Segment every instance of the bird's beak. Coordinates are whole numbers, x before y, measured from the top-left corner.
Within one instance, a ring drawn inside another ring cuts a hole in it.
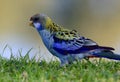
[[[32,16],[30,19],[29,27],[30,26],[34,27],[33,21],[32,20]]]
[[[30,22],[29,25],[30,26],[34,27],[33,22]]]

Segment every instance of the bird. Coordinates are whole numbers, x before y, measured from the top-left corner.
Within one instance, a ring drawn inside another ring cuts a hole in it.
[[[70,30],[59,25],[52,21],[52,19],[45,14],[39,13],[40,14],[36,14],[31,17],[30,18],[30,26],[34,27],[37,31],[39,35],[40,35],[43,42],[46,47],[50,53],[51,53],[55,56],[59,58],[61,63],[60,62],[60,66],[64,66],[73,62],[74,61],[81,60],[88,57],[93,57],[106,58],[120,61],[120,55],[113,52],[114,48],[105,46],[101,46],[97,43],[94,41],[81,35],[75,30]]]

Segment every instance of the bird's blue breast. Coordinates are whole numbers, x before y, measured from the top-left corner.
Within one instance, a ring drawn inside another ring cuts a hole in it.
[[[43,41],[43,42],[48,49],[50,49],[50,47],[51,47],[53,43],[53,39],[50,32],[44,29],[39,31],[38,31],[41,36],[41,37]]]

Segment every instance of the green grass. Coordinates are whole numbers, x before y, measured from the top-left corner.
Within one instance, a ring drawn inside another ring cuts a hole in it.
[[[10,60],[0,57],[0,82],[120,82],[120,62],[110,61],[106,61],[102,59],[103,60],[97,60],[91,61],[91,63],[84,60],[77,62],[74,63],[65,67],[59,67],[60,63],[57,61],[53,61],[49,63],[44,62],[46,61],[36,62],[35,59],[36,58],[34,58],[30,60],[29,55],[29,51],[23,58],[20,54],[20,57],[18,58],[13,57],[15,56],[11,56]]]

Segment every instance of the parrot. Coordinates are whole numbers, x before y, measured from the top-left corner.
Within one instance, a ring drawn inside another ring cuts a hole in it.
[[[75,30],[70,30],[59,25],[52,21],[52,19],[45,14],[39,13],[40,14],[36,14],[31,17],[30,18],[30,26],[34,27],[38,33],[40,35],[43,42],[46,47],[50,53],[54,56],[58,57],[60,60],[60,66],[63,66],[71,63],[71,62],[79,60],[79,61],[87,57],[94,57],[105,58],[115,60],[120,60],[120,55],[113,52],[114,48],[105,46],[101,46],[99,45],[94,41],[81,35]]]

